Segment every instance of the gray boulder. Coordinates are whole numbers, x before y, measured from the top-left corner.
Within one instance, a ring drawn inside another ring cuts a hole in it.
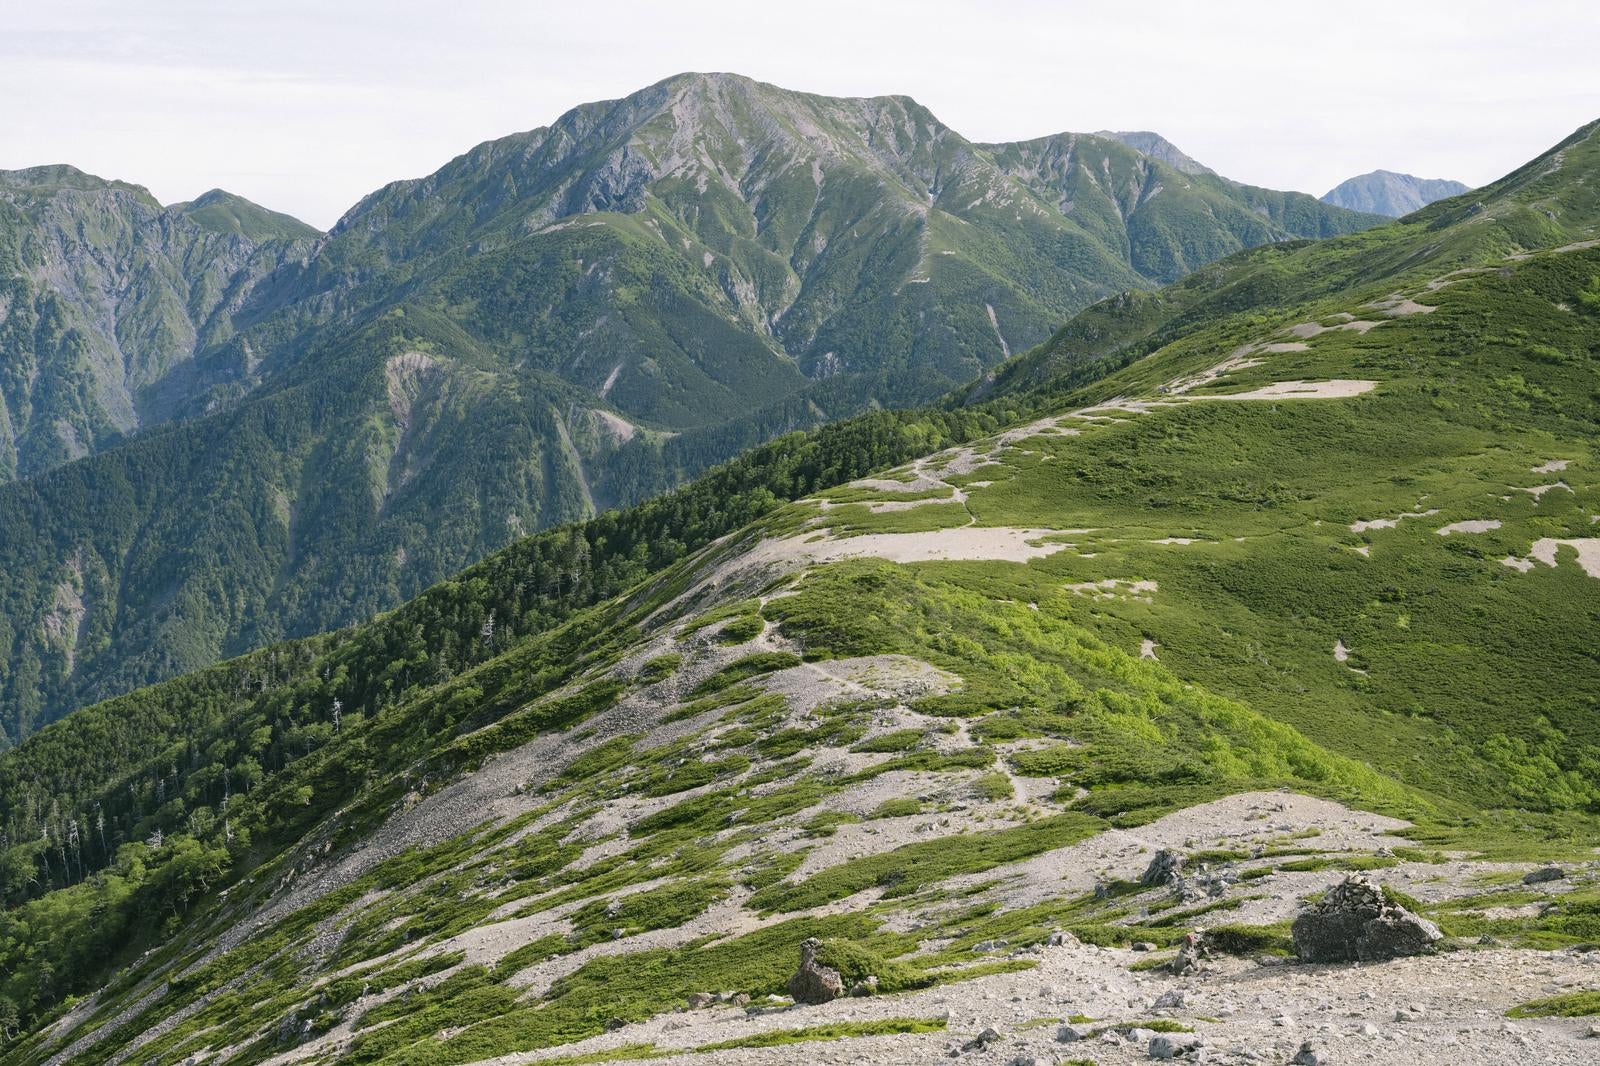
[[[1148,1054],[1151,1059],[1168,1060],[1195,1056],[1201,1046],[1200,1036],[1190,1033],[1155,1034],[1150,1040],[1148,1046]]]
[[[1327,1051],[1320,1045],[1312,1041],[1304,1041],[1291,1062],[1293,1066],[1329,1066],[1332,1060]]]
[[[1205,959],[1209,954],[1204,942],[1203,934],[1197,931],[1192,931],[1184,935],[1177,954],[1168,964],[1168,971],[1175,976],[1185,976],[1202,973],[1205,969]]]
[[[992,1027],[986,1027],[976,1036],[962,1045],[962,1051],[981,1051],[1001,1039],[1001,1034]]]
[[[1303,961],[1318,963],[1358,961],[1379,961],[1424,953],[1443,935],[1435,924],[1385,899],[1380,888],[1357,873],[1331,888],[1321,900],[1297,916],[1291,929],[1297,953]]]
[[[787,991],[796,1002],[813,1005],[823,1004],[840,997],[844,991],[843,979],[838,971],[817,962],[816,957],[821,945],[819,940],[813,937],[805,940],[800,946],[801,958],[800,966],[787,982]]]
[[[1525,885],[1539,884],[1564,879],[1566,875],[1564,869],[1558,866],[1546,866],[1529,872],[1521,879]]]
[[[1156,887],[1181,882],[1184,862],[1183,856],[1169,849],[1161,849],[1155,855],[1140,878],[1141,885],[1148,887]]]

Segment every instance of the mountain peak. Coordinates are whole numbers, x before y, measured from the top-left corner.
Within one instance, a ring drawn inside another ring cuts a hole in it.
[[[144,186],[118,180],[99,177],[68,164],[59,163],[41,165],[13,170],[0,170],[0,186],[33,190],[37,192],[50,192],[63,189],[87,192],[114,190],[127,192],[154,203],[154,198]]]
[[[1159,160],[1185,174],[1210,174],[1214,172],[1185,153],[1167,139],[1152,131],[1118,131],[1103,130],[1095,132],[1095,136],[1117,140],[1143,154]]]
[[[1404,173],[1378,169],[1348,179],[1326,193],[1319,199],[1332,205],[1394,217],[1406,215],[1435,201],[1467,192],[1470,187],[1460,182],[1446,179],[1427,179]]]
[[[171,204],[167,210],[188,218],[203,228],[216,232],[236,234],[255,241],[278,239],[309,239],[320,235],[320,231],[292,216],[271,210],[238,195],[219,188],[213,188],[191,201]]]

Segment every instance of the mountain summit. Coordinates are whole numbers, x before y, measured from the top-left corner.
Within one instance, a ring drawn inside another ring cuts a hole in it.
[[[1392,217],[1404,216],[1433,202],[1467,192],[1470,187],[1457,181],[1442,179],[1427,179],[1380,169],[1345,180],[1320,198],[1322,202],[1340,207]]]

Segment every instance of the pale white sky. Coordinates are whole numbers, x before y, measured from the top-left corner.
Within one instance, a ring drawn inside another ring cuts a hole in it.
[[[546,124],[575,103],[622,95],[683,70],[731,70],[796,89],[837,95],[909,94],[969,138],[999,140],[1105,128],[1157,130],[1208,166],[1241,181],[1320,194],[1344,177],[1379,167],[1482,184],[1512,169],[1600,113],[1600,4],[1590,0],[1342,0],[1080,2],[903,0],[513,2],[490,0],[0,0],[0,169],[58,162],[145,185],[166,203],[221,186],[325,228],[361,196],[389,180],[423,175],[482,140]]]

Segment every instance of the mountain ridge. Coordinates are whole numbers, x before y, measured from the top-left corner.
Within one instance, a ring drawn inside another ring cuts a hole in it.
[[[141,226],[171,217],[195,242],[246,257],[238,275],[185,281],[219,309],[198,332],[165,287],[125,315],[155,336],[196,333],[118,391],[115,419],[83,404],[80,421],[116,430],[78,433],[75,452],[49,434],[62,417],[29,416],[3,381],[12,435],[27,442],[26,482],[0,488],[0,512],[28,532],[0,547],[0,729],[12,739],[76,706],[282,638],[344,625],[397,604],[518,535],[647,497],[774,435],[872,408],[925,402],[1046,337],[1072,312],[1113,291],[1156,284],[1248,244],[1359,228],[1376,220],[1208,175],[1183,175],[1116,142],[1084,135],[1013,146],[974,145],[907,96],[835,100],[725,75],[680,75],[614,101],[579,105],[546,127],[482,143],[423,178],[390,183],[361,200],[327,234],[309,237],[250,204],[216,198],[163,210],[139,200]],[[77,358],[48,346],[66,395],[77,396]],[[80,518],[94,496],[117,500],[90,534]],[[117,239],[73,253],[85,263],[116,262]],[[62,218],[52,233],[101,232]],[[121,446],[69,463],[98,442]],[[106,351],[134,347],[111,329]]]
[[[1323,203],[1394,217],[1407,215],[1436,201],[1460,195],[1469,191],[1470,187],[1460,182],[1446,179],[1427,179],[1408,174],[1379,169],[1347,179],[1320,197]]]

